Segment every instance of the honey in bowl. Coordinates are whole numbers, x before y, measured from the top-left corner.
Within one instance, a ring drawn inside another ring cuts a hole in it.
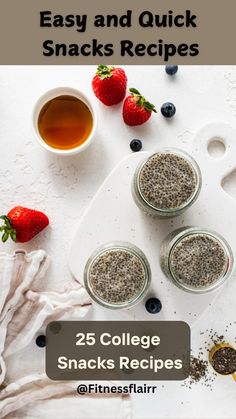
[[[45,103],[39,114],[38,121],[38,130],[43,140],[51,147],[56,149],[67,150],[81,146],[87,140],[91,133],[93,126],[93,117],[91,112],[87,105],[83,101],[76,97],[71,95],[62,95],[54,98]]]

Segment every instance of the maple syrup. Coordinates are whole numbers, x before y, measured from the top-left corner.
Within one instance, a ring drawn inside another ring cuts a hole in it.
[[[72,149],[80,146],[85,143],[91,133],[93,126],[93,117],[91,112],[87,105],[83,101],[76,97],[71,95],[60,95],[46,102],[39,113],[38,122],[38,130],[43,140],[51,147],[64,150]]]

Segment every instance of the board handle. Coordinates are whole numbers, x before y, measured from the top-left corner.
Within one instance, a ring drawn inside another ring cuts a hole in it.
[[[201,160],[205,159],[210,168],[212,166],[217,166],[217,177],[221,180],[235,169],[236,169],[236,130],[228,124],[221,122],[217,122],[215,123],[211,123],[201,128],[197,133],[194,139],[194,154],[197,160]],[[208,149],[209,145],[212,141],[219,141],[223,143],[225,150],[224,154],[220,157],[215,157],[211,155]]]

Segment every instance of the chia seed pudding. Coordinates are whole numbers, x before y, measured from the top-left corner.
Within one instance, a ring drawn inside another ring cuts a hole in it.
[[[109,308],[125,308],[130,306],[141,300],[145,295],[151,279],[151,274],[149,264],[143,252],[135,246],[129,243],[123,242],[117,242],[102,246],[91,256],[86,265],[85,270],[85,285],[91,297],[100,304]]]
[[[210,291],[218,287],[228,278],[232,271],[233,262],[233,258],[231,250],[227,242],[220,236],[216,233],[209,230],[203,230],[196,228],[186,228],[177,230],[169,235],[163,243],[161,249],[161,267],[166,276],[173,280],[175,284],[187,291],[201,293]]]
[[[196,199],[199,194],[201,186],[201,177],[200,170],[196,162],[186,153],[180,150],[174,149],[170,149],[157,152],[140,164],[136,170],[133,181],[133,196],[136,203],[140,208],[150,215],[162,217],[170,217],[177,216],[190,206]]]

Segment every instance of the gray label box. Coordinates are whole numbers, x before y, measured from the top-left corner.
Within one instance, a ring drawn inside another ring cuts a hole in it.
[[[46,372],[49,378],[53,380],[183,380],[188,377],[190,364],[190,327],[184,322],[174,321],[67,321],[51,322],[47,327],[46,336],[47,343],[46,350]]]

